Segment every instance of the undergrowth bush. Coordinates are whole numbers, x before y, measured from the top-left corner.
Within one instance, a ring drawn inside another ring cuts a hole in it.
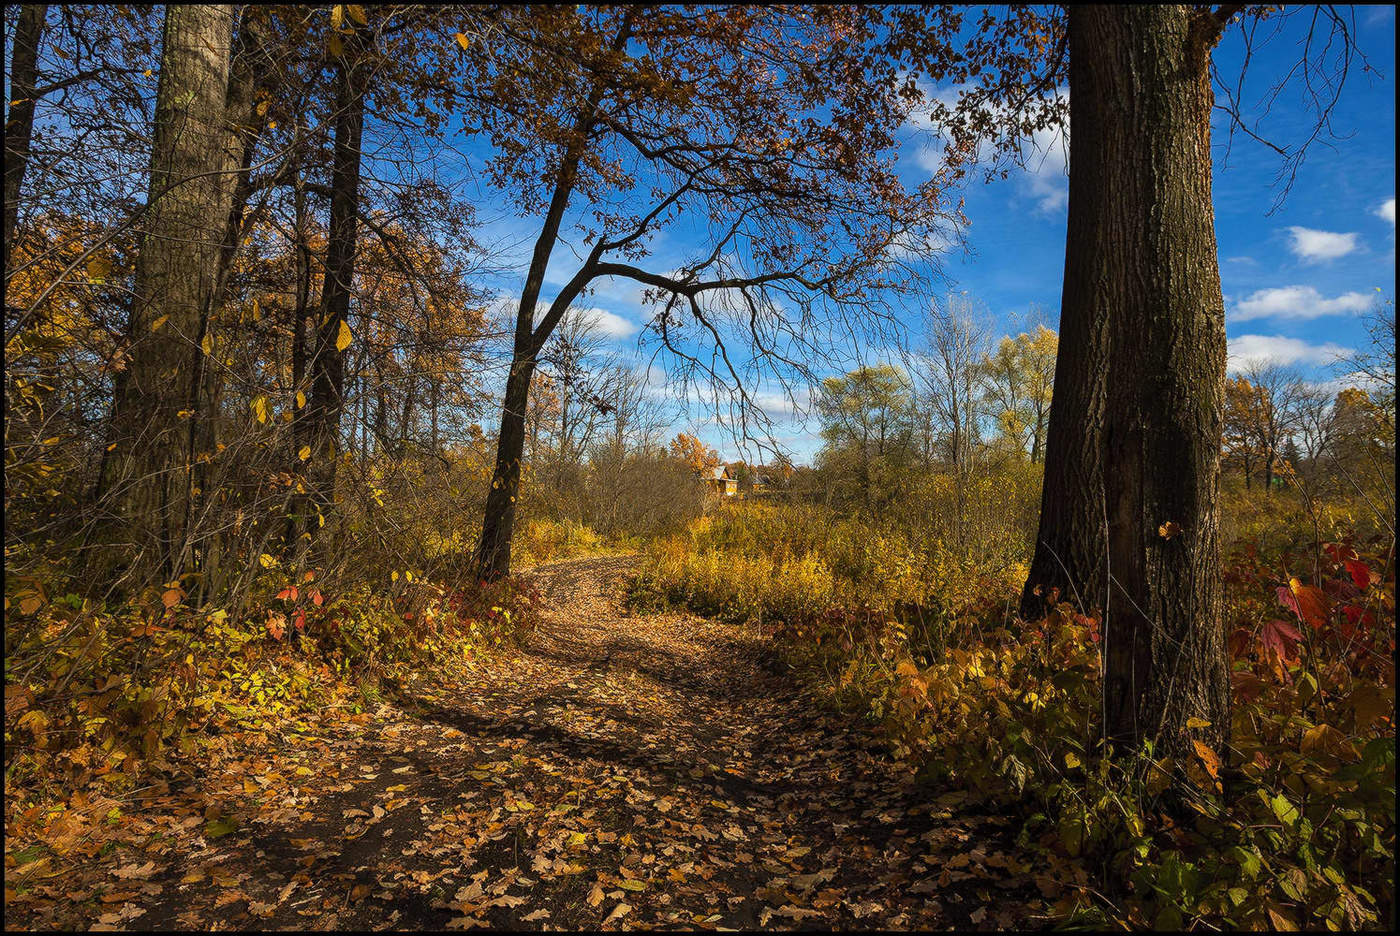
[[[1099,620],[1062,603],[1044,621],[1029,625],[1011,614],[1024,569],[979,574],[951,560],[938,543],[912,543],[887,530],[809,508],[739,505],[693,524],[687,534],[655,543],[645,555],[631,593],[638,604],[679,604],[735,622],[760,622],[792,664],[841,702],[882,721],[896,752],[933,785],[960,787],[1026,812],[1024,844],[1044,850],[1051,863],[1078,862],[1095,874],[1064,891],[1055,908],[1063,920],[1165,928],[1351,928],[1383,926],[1392,916],[1395,838],[1394,695],[1394,553],[1376,541],[1360,547],[1347,540],[1305,549],[1299,536],[1265,539],[1277,552],[1261,553],[1257,537],[1228,555],[1224,572],[1235,700],[1230,750],[1216,752],[1200,744],[1190,759],[1174,761],[1151,751],[1106,753],[1101,744]]]
[[[112,793],[130,789],[147,769],[164,770],[178,756],[194,754],[211,736],[265,726],[275,718],[339,707],[358,714],[386,689],[446,674],[530,628],[538,598],[530,587],[511,580],[465,588],[449,588],[394,571],[388,589],[361,584],[334,595],[323,593],[312,571],[293,583],[270,562],[250,590],[257,598],[250,611],[236,618],[223,609],[186,607],[181,588],[152,589],[112,611],[74,594],[52,595],[37,577],[7,579],[5,603],[5,755],[7,807],[45,801],[96,782]]]

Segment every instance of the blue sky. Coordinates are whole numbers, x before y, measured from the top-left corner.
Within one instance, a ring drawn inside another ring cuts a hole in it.
[[[1373,70],[1366,74],[1356,60],[1331,119],[1333,134],[1313,142],[1286,199],[1278,209],[1280,156],[1262,145],[1239,134],[1227,152],[1226,119],[1216,120],[1214,141],[1216,229],[1232,366],[1257,357],[1295,366],[1312,380],[1336,378],[1335,356],[1369,341],[1360,317],[1378,297],[1395,295],[1395,16],[1391,7],[1356,8],[1358,46]],[[978,175],[966,185],[967,250],[952,250],[943,261],[949,289],[968,292],[986,302],[1002,331],[1014,333],[1034,304],[1053,327],[1058,320],[1064,250],[1067,188],[1062,140],[1043,136],[1044,159],[1006,179],[984,184]],[[642,329],[647,314],[632,283],[603,282],[585,302],[619,352],[644,366],[652,350]],[[1245,115],[1262,118],[1258,102],[1269,86],[1298,61],[1308,17],[1295,14],[1253,55],[1244,89]],[[1257,126],[1260,133],[1289,148],[1306,139],[1314,119],[1295,85],[1280,96]],[[485,207],[486,239],[523,262],[532,243],[537,220]],[[820,445],[815,420],[798,420],[780,404],[773,407],[776,440],[799,462],[808,462]],[[937,156],[928,136],[911,127],[901,133],[900,172],[908,184],[927,178]],[[693,430],[729,459],[746,453],[698,405],[677,412],[676,430]],[[1244,47],[1238,28],[1228,31],[1215,55],[1223,75],[1237,74]],[[654,243],[653,269],[686,255],[683,232],[675,231]],[[561,244],[545,288],[568,277],[569,249]],[[507,273],[491,283],[507,298],[519,288],[519,275]],[[912,341],[917,342],[920,310],[908,310]]]

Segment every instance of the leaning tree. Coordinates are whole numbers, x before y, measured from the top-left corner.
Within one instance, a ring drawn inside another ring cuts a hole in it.
[[[894,171],[895,135],[917,101],[913,80],[921,47],[886,22],[905,13],[851,6],[791,8],[738,5],[721,8],[535,7],[504,10],[488,37],[458,36],[466,66],[467,123],[495,148],[486,172],[539,227],[515,308],[512,358],[504,392],[495,465],[476,562],[483,580],[507,574],[526,434],[527,401],[542,349],[576,299],[605,278],[632,282],[655,302],[647,330],[678,365],[725,381],[742,405],[754,400],[750,389],[761,373],[809,374],[807,364],[830,352],[824,337],[836,328],[855,334],[893,321],[888,299],[911,284],[896,245],[927,242],[928,233],[955,213],[940,201],[941,177],[910,191]],[[649,262],[654,236],[678,231],[690,250],[680,265]],[[919,17],[924,24],[957,18],[955,11],[934,11]],[[542,302],[547,275],[561,286]]]

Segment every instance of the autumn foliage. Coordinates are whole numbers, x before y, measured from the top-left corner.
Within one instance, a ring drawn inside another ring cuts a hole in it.
[[[650,549],[633,594],[639,606],[677,601],[738,622],[756,622],[779,643],[789,661],[837,701],[881,719],[899,757],[935,788],[969,789],[1024,814],[1023,844],[1044,854],[1043,891],[1062,918],[1172,929],[1205,926],[1350,929],[1379,925],[1393,910],[1389,878],[1394,865],[1395,559],[1382,542],[1339,541],[1267,556],[1247,542],[1236,547],[1224,568],[1235,706],[1228,749],[1215,750],[1199,742],[1188,758],[1104,756],[1099,739],[1101,618],[1082,613],[1061,596],[1052,615],[1033,626],[1009,615],[1020,578],[961,566],[953,556],[902,539],[895,528],[827,520],[819,537],[802,511],[742,504]]]

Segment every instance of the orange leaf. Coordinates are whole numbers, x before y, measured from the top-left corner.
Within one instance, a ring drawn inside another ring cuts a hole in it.
[[[1305,622],[1314,627],[1320,626],[1325,622],[1328,611],[1328,603],[1325,595],[1316,587],[1305,585],[1296,577],[1289,580],[1289,589],[1294,598],[1293,608]]]
[[[1212,778],[1218,779],[1221,762],[1215,751],[1203,742],[1193,739],[1192,743],[1197,755]]]

